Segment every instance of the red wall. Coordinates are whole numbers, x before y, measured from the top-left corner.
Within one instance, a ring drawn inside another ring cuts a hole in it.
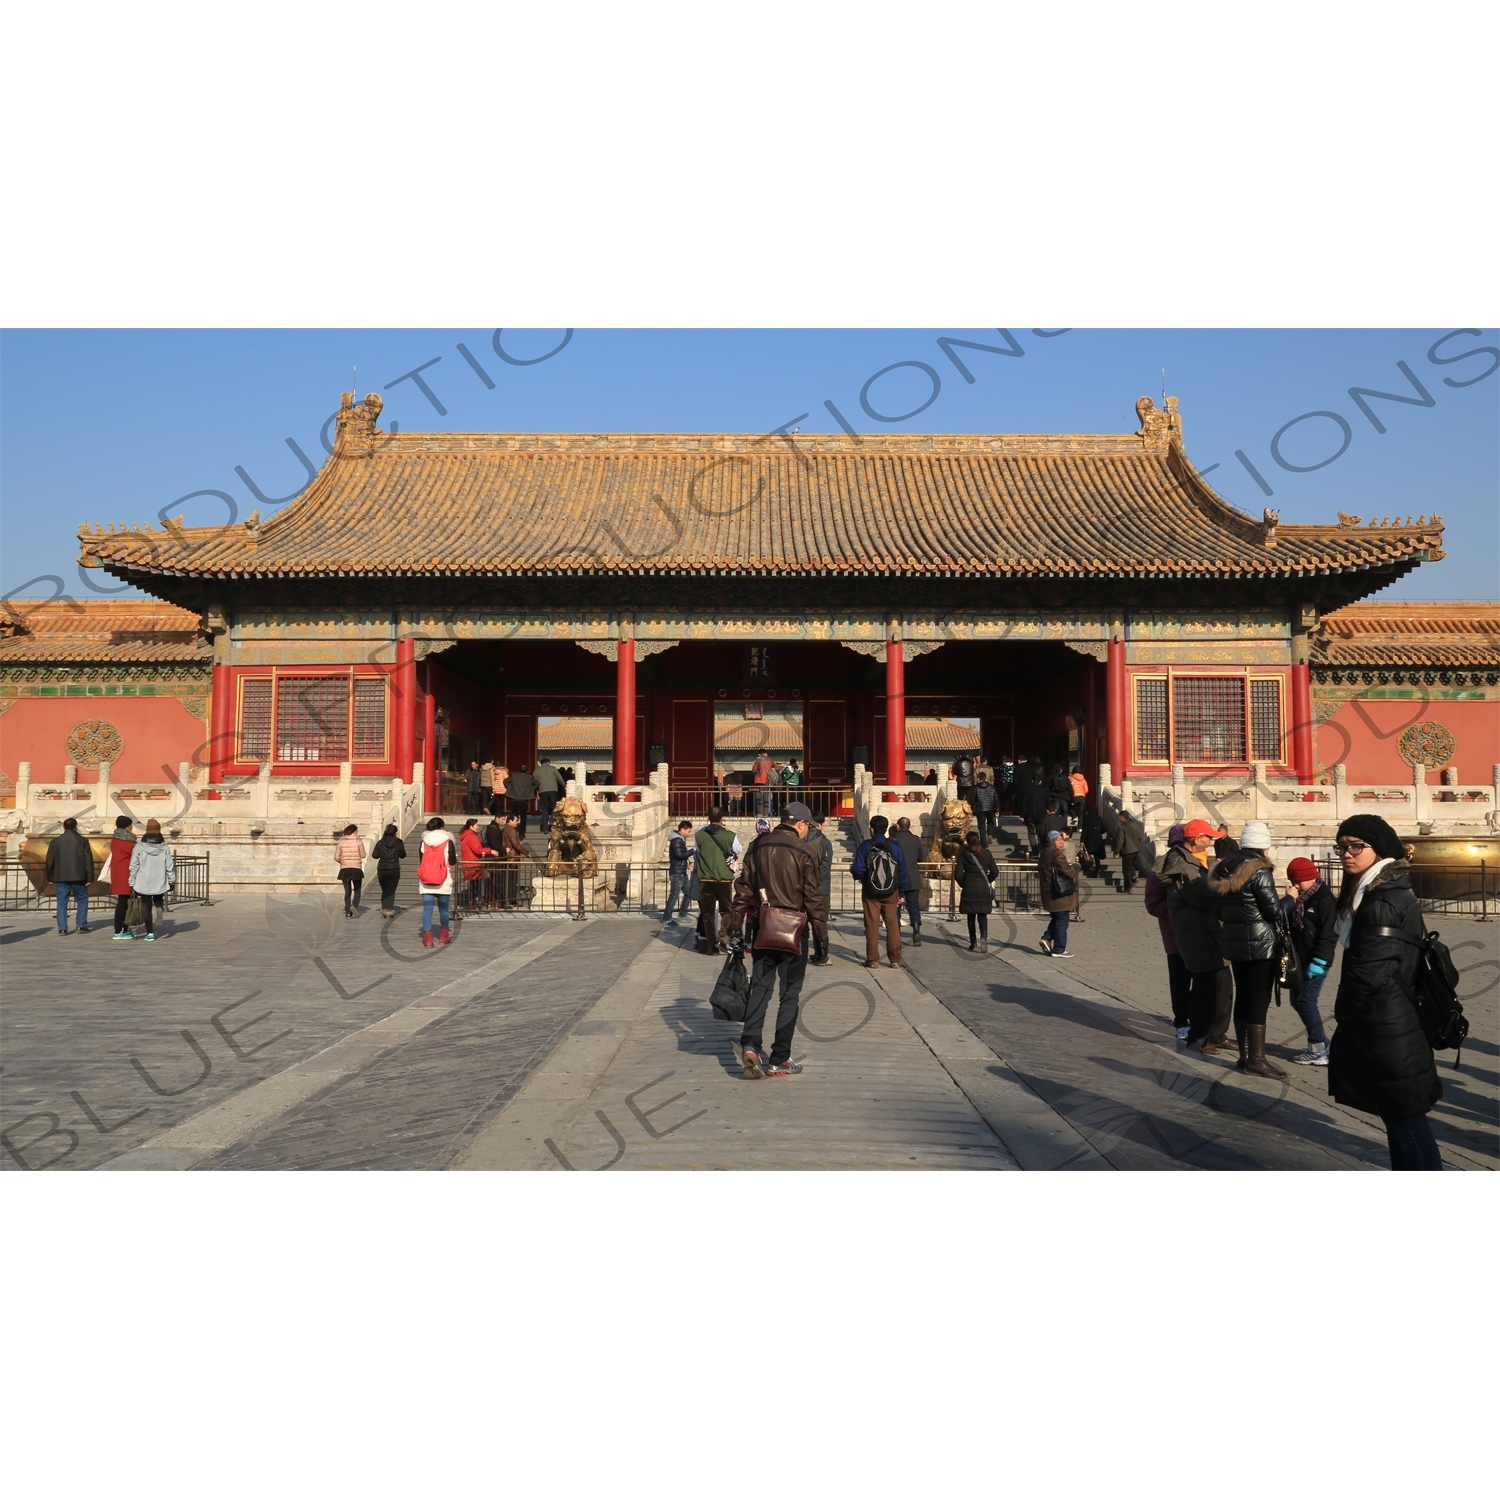
[[[1334,717],[1319,727],[1317,737],[1318,767],[1322,770],[1344,761],[1348,782],[1368,784],[1411,784],[1412,768],[1400,757],[1397,746],[1403,732],[1417,721],[1435,722],[1450,730],[1458,748],[1453,762],[1461,785],[1490,785],[1495,764],[1500,763],[1500,701],[1436,701],[1420,698],[1399,700],[1354,700],[1345,704]],[[1428,784],[1436,784],[1440,778],[1431,774]]]
[[[186,710],[177,697],[19,698],[0,718],[0,768],[14,783],[20,762],[31,761],[33,781],[61,783],[66,766],[72,763],[65,748],[68,734],[80,723],[96,717],[116,726],[125,742],[121,757],[111,766],[111,781],[117,785],[135,781],[158,783],[176,778],[179,762],[196,763],[206,755],[207,725]],[[92,768],[79,770],[80,780],[93,783],[97,773]]]

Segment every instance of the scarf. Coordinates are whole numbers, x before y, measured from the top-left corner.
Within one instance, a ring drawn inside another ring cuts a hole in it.
[[[1298,894],[1295,901],[1292,919],[1292,926],[1300,931],[1304,926],[1305,902],[1324,886],[1320,877],[1306,892]]]
[[[1394,861],[1390,858],[1381,858],[1363,876],[1356,890],[1349,910],[1338,917],[1335,926],[1336,939],[1339,945],[1347,950],[1354,915],[1361,904],[1366,889],[1377,874]]]

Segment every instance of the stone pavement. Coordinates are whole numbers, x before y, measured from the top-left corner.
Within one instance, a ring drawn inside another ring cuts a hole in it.
[[[1160,941],[1138,898],[1092,888],[1066,964],[1037,952],[1040,917],[994,915],[990,955],[969,955],[961,926],[933,915],[904,972],[862,969],[858,919],[835,922],[832,965],[810,970],[797,1044],[803,1075],[751,1083],[739,1076],[735,1027],[714,1021],[705,1001],[720,962],[692,953],[690,931],[639,917],[601,917],[582,923],[524,918],[466,922],[449,949],[422,950],[412,911],[388,926],[373,916],[344,921],[335,893],[297,898],[231,896],[181,913],[172,935],[153,945],[112,943],[107,930],[60,940],[44,913],[0,916],[4,995],[0,1018],[0,1167],[21,1168],[460,1169],[1367,1169],[1387,1164],[1379,1123],[1331,1103],[1324,1070],[1292,1067],[1286,1085],[1257,1080],[1180,1049],[1168,1025]],[[1500,924],[1434,917],[1465,970],[1465,1004],[1474,1027],[1458,1073],[1440,1059],[1445,1097],[1432,1117],[1449,1166],[1492,1170],[1500,1159],[1496,940]],[[1290,1009],[1272,1009],[1271,1050],[1284,1059],[1302,1043]]]

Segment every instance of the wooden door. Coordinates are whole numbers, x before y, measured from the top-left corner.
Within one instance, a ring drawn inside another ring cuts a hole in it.
[[[848,714],[845,699],[812,698],[805,701],[803,738],[808,786],[847,785],[850,779],[848,728]]]
[[[677,699],[673,700],[671,715],[671,738],[668,746],[671,784],[684,786],[707,786],[713,782],[713,706],[710,699]]]

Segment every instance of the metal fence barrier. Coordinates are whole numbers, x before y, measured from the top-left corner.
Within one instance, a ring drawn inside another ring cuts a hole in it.
[[[1500,869],[1484,859],[1471,864],[1414,864],[1409,868],[1413,891],[1425,911],[1479,916],[1487,922],[1500,899]],[[1336,895],[1343,881],[1342,863],[1335,857],[1326,857],[1316,862],[1322,877]]]
[[[495,917],[530,915],[585,917],[613,913],[662,915],[672,886],[668,862],[637,863],[600,861],[593,875],[575,866],[569,873],[548,875],[545,861],[485,861],[477,871],[455,868],[453,908],[460,917]],[[1042,911],[1036,864],[1029,862],[1001,863],[994,887],[996,911]],[[938,864],[922,865],[921,909],[937,915],[957,916],[959,889]],[[844,862],[832,871],[830,907],[832,913],[856,914],[862,911],[861,889]],[[699,902],[682,897],[674,905],[679,916],[686,908],[696,922]]]
[[[55,906],[56,894],[36,889],[19,856],[6,854],[0,862],[0,910],[52,910]],[[167,909],[177,906],[209,903],[211,886],[211,855],[178,855],[174,853],[175,887],[166,896]],[[106,885],[97,881],[88,887],[91,903],[113,900],[113,891]]]
[[[802,801],[813,813],[833,817],[853,815],[853,786],[738,786],[681,786],[674,784],[669,789],[669,816],[705,820],[713,807],[722,807],[727,817],[779,816],[782,809],[791,801]]]

